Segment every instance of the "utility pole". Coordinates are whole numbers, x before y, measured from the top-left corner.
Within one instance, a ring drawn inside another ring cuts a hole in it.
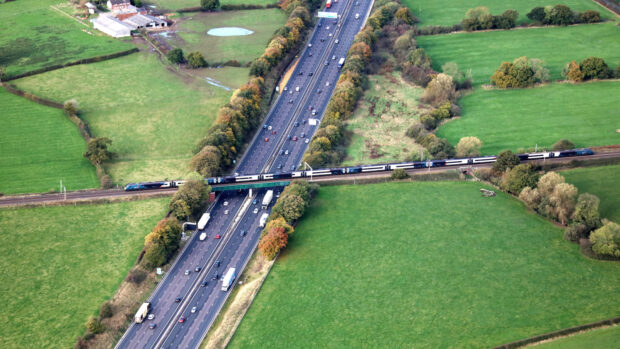
[[[304,171],[306,170],[306,166],[310,168],[311,172],[311,180],[310,180],[312,183],[313,179],[313,170],[311,166],[304,161]]]

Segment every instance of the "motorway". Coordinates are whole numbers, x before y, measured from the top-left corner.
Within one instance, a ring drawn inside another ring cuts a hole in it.
[[[210,208],[211,220],[205,229],[208,237],[204,242],[197,238],[200,232],[192,235],[166,275],[149,299],[155,316],[154,320],[146,320],[141,324],[132,324],[116,347],[123,348],[196,348],[203,339],[230,292],[221,292],[219,279],[224,272],[234,266],[239,276],[256,247],[261,231],[258,222],[263,212],[269,212],[271,206],[264,211],[259,207],[266,190],[261,190],[250,196],[245,192],[229,192],[220,194]],[[282,171],[297,167],[307,146],[300,134],[305,133],[305,138],[311,138],[319,125],[310,126],[307,121],[312,109],[316,110],[315,118],[321,118],[339,76],[338,61],[340,57],[345,57],[355,35],[361,28],[372,5],[371,1],[340,0],[327,10],[341,15],[340,19],[320,19],[307,44],[287,85],[286,91],[282,91],[265,120],[265,125],[272,126],[258,131],[236,169],[236,173],[260,173],[281,166]],[[288,135],[299,137],[297,142],[288,139]],[[153,330],[149,327],[152,322],[157,325]],[[181,302],[175,302],[176,297],[182,297]],[[195,313],[190,312],[194,306],[198,308]],[[194,272],[196,267],[202,268],[200,272]],[[213,238],[218,234],[222,235],[220,239]],[[360,14],[358,19],[354,18],[356,12]],[[204,288],[201,281],[208,281]],[[183,315],[185,322],[178,322]],[[279,154],[288,151],[288,156]],[[254,199],[258,201],[257,205],[252,204]]]

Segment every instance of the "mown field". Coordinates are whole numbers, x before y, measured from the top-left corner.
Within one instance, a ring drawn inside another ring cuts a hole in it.
[[[620,294],[620,263],[590,260],[581,255],[577,246],[563,240],[563,230],[527,211],[523,204],[501,192],[494,198],[481,198],[478,183],[453,182],[413,183],[323,187],[298,226],[288,248],[279,258],[232,340],[229,348],[264,347],[276,348],[305,347],[383,347],[388,348],[489,347],[530,336],[615,316],[620,312],[620,304],[614,301]]]
[[[458,104],[462,106],[462,118],[449,122],[438,129],[437,135],[448,139],[453,145],[457,144],[460,138],[467,136],[477,136],[483,143],[482,154],[495,154],[504,149],[516,150],[521,147],[527,148],[536,146],[549,148],[560,139],[569,139],[578,147],[620,144],[620,133],[616,132],[620,118],[620,101],[617,97],[620,92],[620,81],[603,81],[576,85],[557,83],[538,88],[507,90],[479,90],[474,93],[460,99]]]
[[[63,0],[29,0],[25,1],[16,1],[0,4],[0,22],[2,26],[0,38],[0,66],[6,66],[6,75],[10,77],[22,73],[47,66],[64,63],[79,59],[114,53],[132,48],[131,44],[104,35],[51,8],[51,5],[65,4]]]
[[[124,57],[94,64],[71,67],[18,80],[16,84],[23,89],[54,100],[64,101],[74,97],[78,102],[82,117],[88,122],[94,135],[109,137],[113,142],[111,150],[117,153],[117,158],[104,165],[116,183],[123,184],[128,182],[183,177],[189,173],[187,164],[192,155],[193,148],[215,119],[219,107],[227,102],[232,92],[209,84],[203,79],[174,73],[160,63],[156,55],[142,52]]]
[[[594,24],[563,27],[557,27],[522,29],[503,31],[480,32],[425,36],[416,38],[419,46],[425,49],[432,59],[434,69],[441,72],[441,66],[447,62],[456,62],[462,70],[472,70],[474,85],[488,84],[491,76],[503,61],[512,61],[516,58],[523,56],[541,59],[545,61],[552,80],[562,79],[561,72],[564,66],[572,60],[579,61],[590,56],[603,57],[611,68],[616,68],[620,59],[620,28],[613,23]]]
[[[101,303],[112,296],[134,262],[144,242],[144,237],[165,214],[168,198],[86,206],[44,207],[24,209],[0,209],[0,253],[3,257],[0,261],[0,348],[72,348],[76,336],[84,334],[84,325],[89,316],[97,314]]]
[[[551,341],[535,346],[538,349],[582,349],[586,348],[591,349],[607,349],[617,347],[620,342],[620,326],[614,326],[605,328],[592,330],[572,336]]]
[[[607,218],[616,222],[620,222],[620,165],[582,168],[562,171],[562,175],[566,178],[566,181],[577,186],[581,193],[586,192],[596,195],[601,200],[599,210],[602,218]]]
[[[0,193],[9,194],[37,192],[44,192],[52,189],[59,190],[59,183],[61,179],[68,190],[73,190],[98,187],[99,185],[94,166],[82,156],[86,149],[86,144],[75,125],[65,116],[63,111],[34,103],[24,98],[13,95],[0,88],[0,121],[2,125],[0,129]]]
[[[451,25],[460,23],[468,9],[480,6],[485,6],[489,8],[492,14],[500,14],[509,9],[517,10],[520,14],[518,22],[530,22],[526,15],[533,8],[539,6],[562,4],[569,6],[572,10],[584,11],[589,9],[599,11],[602,18],[615,18],[609,11],[590,0],[558,0],[554,1],[534,0],[519,0],[507,2],[503,0],[484,0],[475,2],[464,0],[402,0],[409,7],[420,20],[422,26],[431,25]]]
[[[286,22],[286,14],[279,9],[257,10],[232,11],[213,13],[194,13],[184,14],[181,19],[175,36],[168,36],[167,41],[174,47],[180,47],[186,52],[200,51],[209,63],[217,62],[222,63],[229,60],[236,60],[243,64],[251,61],[262,54],[274,32]],[[252,35],[220,37],[206,34],[208,30],[220,27],[240,27],[254,31]]]
[[[414,87],[403,81],[399,73],[390,75],[369,75],[369,85],[353,114],[347,121],[347,130],[350,134],[350,142],[347,148],[347,155],[343,162],[345,166],[353,165],[402,161],[414,151],[419,151],[420,147],[414,140],[408,137],[404,137],[405,131],[419,116],[417,102],[423,91],[420,87]]]
[[[190,8],[200,6],[200,0],[152,0],[148,1],[144,1],[144,2],[163,8],[171,10],[176,10],[186,8]],[[245,4],[266,5],[271,4],[277,2],[276,0],[220,0],[220,5],[236,5]]]

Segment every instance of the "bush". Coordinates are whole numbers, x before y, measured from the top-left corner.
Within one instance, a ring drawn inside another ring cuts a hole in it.
[[[582,239],[587,238],[588,232],[589,232],[585,224],[579,223],[573,223],[566,228],[564,238],[570,241],[574,242],[578,242]]]
[[[421,98],[422,102],[428,103],[434,106],[438,106],[448,101],[453,102],[456,98],[456,92],[452,77],[445,74],[441,73],[431,80],[431,81],[426,88]]]
[[[606,256],[617,258],[620,258],[620,225],[610,221],[605,221],[602,227],[592,232],[589,239],[592,244],[592,249],[597,255]]]
[[[199,68],[208,67],[208,64],[204,58],[204,56],[199,52],[193,52],[189,54],[187,58],[188,62],[188,66],[193,69]]]
[[[574,222],[579,223],[584,225],[588,232],[601,226],[601,222],[600,215],[598,209],[600,201],[599,198],[594,195],[587,193],[579,195],[572,218]]]
[[[543,23],[544,20],[546,15],[544,7],[534,7],[526,16],[531,20],[541,23]]]
[[[594,23],[599,22],[601,21],[600,14],[598,11],[591,10],[587,10],[579,15],[579,19],[581,23]]]
[[[201,11],[213,11],[219,8],[220,4],[219,0],[200,0],[200,7]]]
[[[472,82],[471,69],[466,73],[459,70],[457,63],[453,62],[448,62],[442,66],[442,71],[446,74],[452,77],[455,84],[456,90],[464,89],[468,89],[472,87]]]
[[[108,318],[113,316],[113,309],[111,304],[108,300],[101,305],[99,314],[101,318]]]
[[[545,82],[549,80],[549,74],[548,70],[545,66],[543,61],[536,59],[530,59],[524,56],[516,59],[512,62],[503,62],[491,77],[490,81],[492,84],[501,88],[521,88],[531,86],[536,83]]]
[[[554,151],[558,151],[565,150],[574,149],[575,147],[574,143],[566,139],[562,139],[557,142],[553,144],[552,149]]]
[[[125,279],[128,282],[130,282],[138,285],[139,284],[143,282],[147,277],[147,273],[143,271],[140,269],[134,268],[134,269],[130,271],[128,275]]]
[[[446,139],[440,138],[436,138],[427,148],[429,152],[433,157],[435,159],[446,159],[455,157],[455,152],[454,148]]]
[[[394,179],[398,180],[405,179],[409,177],[409,174],[403,169],[394,169],[391,174],[391,178]]]
[[[101,324],[103,323],[94,317],[90,317],[86,324],[86,328],[93,334],[97,334],[101,333],[105,331],[105,325]]]
[[[180,64],[184,62],[185,60],[184,55],[182,49],[178,48],[177,48],[168,52],[166,56],[169,61],[170,62],[174,64]]]
[[[600,58],[596,57],[590,57],[585,59],[580,62],[580,70],[583,72],[584,80],[595,79],[605,79],[611,76],[611,72],[608,66],[604,60]]]
[[[456,157],[475,157],[480,155],[481,150],[482,146],[482,142],[476,137],[464,137],[459,140],[459,142],[456,147]]]
[[[506,150],[501,152],[497,157],[496,162],[493,164],[492,168],[495,174],[500,174],[504,173],[508,169],[510,169],[520,164],[520,158],[510,150]]]
[[[424,138],[428,133],[426,130],[425,126],[421,123],[416,121],[413,125],[408,128],[405,135],[416,140]]]
[[[536,186],[539,178],[538,174],[532,166],[528,164],[519,164],[504,174],[501,185],[502,189],[514,195],[519,195],[524,188],[528,187],[532,188]]]
[[[88,142],[87,147],[87,151],[82,155],[95,165],[98,165],[107,160],[111,159],[115,155],[107,149],[113,143],[110,139],[106,137],[101,137],[97,138],[91,138]]]
[[[579,82],[583,80],[584,76],[583,72],[581,70],[580,66],[573,60],[564,67],[562,71],[562,76],[571,81],[575,82]]]

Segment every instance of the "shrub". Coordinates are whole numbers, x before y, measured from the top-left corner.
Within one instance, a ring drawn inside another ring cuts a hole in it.
[[[422,102],[428,103],[432,105],[437,106],[448,101],[454,101],[456,97],[455,85],[454,85],[452,77],[445,74],[441,73],[431,80],[431,81],[426,88],[421,98]]]
[[[546,15],[544,7],[534,7],[526,16],[531,20],[541,23],[543,23],[544,20]]]
[[[440,138],[436,138],[427,148],[429,152],[433,157],[435,159],[446,159],[455,157],[455,152],[454,148],[446,139]]]
[[[177,48],[168,52],[166,56],[169,61],[174,64],[180,64],[184,62],[185,60],[184,55],[182,50],[183,49]]]
[[[424,114],[420,119],[421,124],[427,129],[425,130],[432,130],[437,126],[438,122],[438,120],[434,118],[431,114]]]
[[[583,80],[584,76],[583,72],[581,70],[580,66],[573,60],[564,67],[562,71],[562,76],[571,81],[575,82],[579,82]]]
[[[580,14],[579,19],[581,23],[594,23],[599,22],[601,21],[600,14],[598,11],[590,10],[588,10]]]
[[[541,197],[537,189],[526,186],[526,187],[522,188],[521,192],[519,194],[519,199],[520,199],[525,203],[528,208],[535,210],[537,209],[540,203],[541,199]]]
[[[574,142],[573,144],[570,140],[564,139],[562,139],[552,145],[552,150],[557,151],[573,149],[575,148]]]
[[[391,176],[392,179],[400,180],[401,179],[405,179],[409,177],[409,174],[403,169],[396,169],[392,171]]]
[[[463,89],[468,89],[472,87],[472,82],[471,69],[466,73],[459,70],[457,63],[453,62],[448,62],[441,67],[443,73],[448,75],[452,77],[455,84],[455,88],[458,90]]]
[[[605,221],[602,227],[592,232],[590,236],[590,241],[592,244],[592,249],[597,255],[608,256],[618,258],[620,257],[620,225],[610,221]]]
[[[561,183],[556,185],[551,195],[548,197],[550,202],[550,213],[563,224],[566,224],[569,219],[572,215],[574,211],[576,203],[576,199],[578,191],[574,185],[566,183]]]
[[[403,68],[403,78],[408,81],[412,82],[417,85],[425,88],[432,79],[428,71],[424,69],[410,64],[406,64]]]
[[[99,320],[94,317],[90,317],[86,324],[87,330],[94,334],[98,334],[104,332],[105,330],[105,325],[102,324]]]
[[[188,54],[187,58],[189,67],[193,69],[199,68],[208,67],[208,65],[203,55],[199,52],[193,52],[189,54]]]
[[[570,241],[574,242],[578,242],[582,239],[587,238],[588,232],[589,232],[585,224],[581,223],[573,223],[566,228],[564,238]]]
[[[66,101],[63,105],[63,109],[67,116],[76,115],[78,111],[78,102],[74,99],[73,99]]]
[[[127,277],[124,279],[128,282],[134,283],[135,284],[139,284],[143,282],[146,278],[147,277],[147,273],[140,269],[136,268],[132,269],[134,270],[131,270]]]
[[[459,140],[459,142],[456,147],[456,157],[472,157],[479,156],[482,146],[482,142],[476,137],[464,137]]]
[[[200,0],[200,7],[201,11],[213,11],[219,8],[220,4],[219,0]]]
[[[422,123],[418,122],[417,122],[410,126],[406,132],[406,135],[416,140],[424,138],[428,133],[425,127]]]
[[[549,74],[548,70],[545,66],[543,61],[536,59],[530,59],[524,56],[516,59],[512,62],[503,62],[491,77],[491,83],[501,88],[521,88],[530,86],[535,83],[544,82],[549,80]]]
[[[407,58],[408,63],[412,65],[420,68],[426,70],[431,69],[432,62],[429,56],[428,56],[423,48],[419,48],[410,52]]]
[[[580,70],[583,72],[584,80],[595,79],[605,79],[611,76],[609,68],[603,59],[596,57],[588,57],[580,62]]]
[[[519,157],[510,150],[506,150],[499,153],[495,162],[492,167],[493,171],[497,174],[502,174],[507,170],[519,165],[520,161]]]
[[[584,225],[588,232],[599,227],[601,223],[600,216],[598,209],[600,201],[599,198],[594,195],[587,193],[579,195],[572,218],[574,222],[579,223]]]
[[[411,10],[407,7],[401,7],[396,11],[395,16],[395,17],[403,23],[410,25],[415,23],[419,21],[418,20],[413,14]]]
[[[113,313],[113,309],[111,304],[108,300],[101,305],[99,314],[101,318],[107,318],[112,317]]]
[[[113,153],[108,150],[108,147],[113,143],[108,137],[91,138],[87,145],[87,151],[82,155],[90,161],[95,165],[99,165],[104,161],[111,159],[113,157]]]
[[[524,188],[527,187],[532,188],[536,186],[539,176],[538,174],[532,166],[528,164],[519,164],[504,174],[501,185],[502,189],[514,195],[519,195]]]

